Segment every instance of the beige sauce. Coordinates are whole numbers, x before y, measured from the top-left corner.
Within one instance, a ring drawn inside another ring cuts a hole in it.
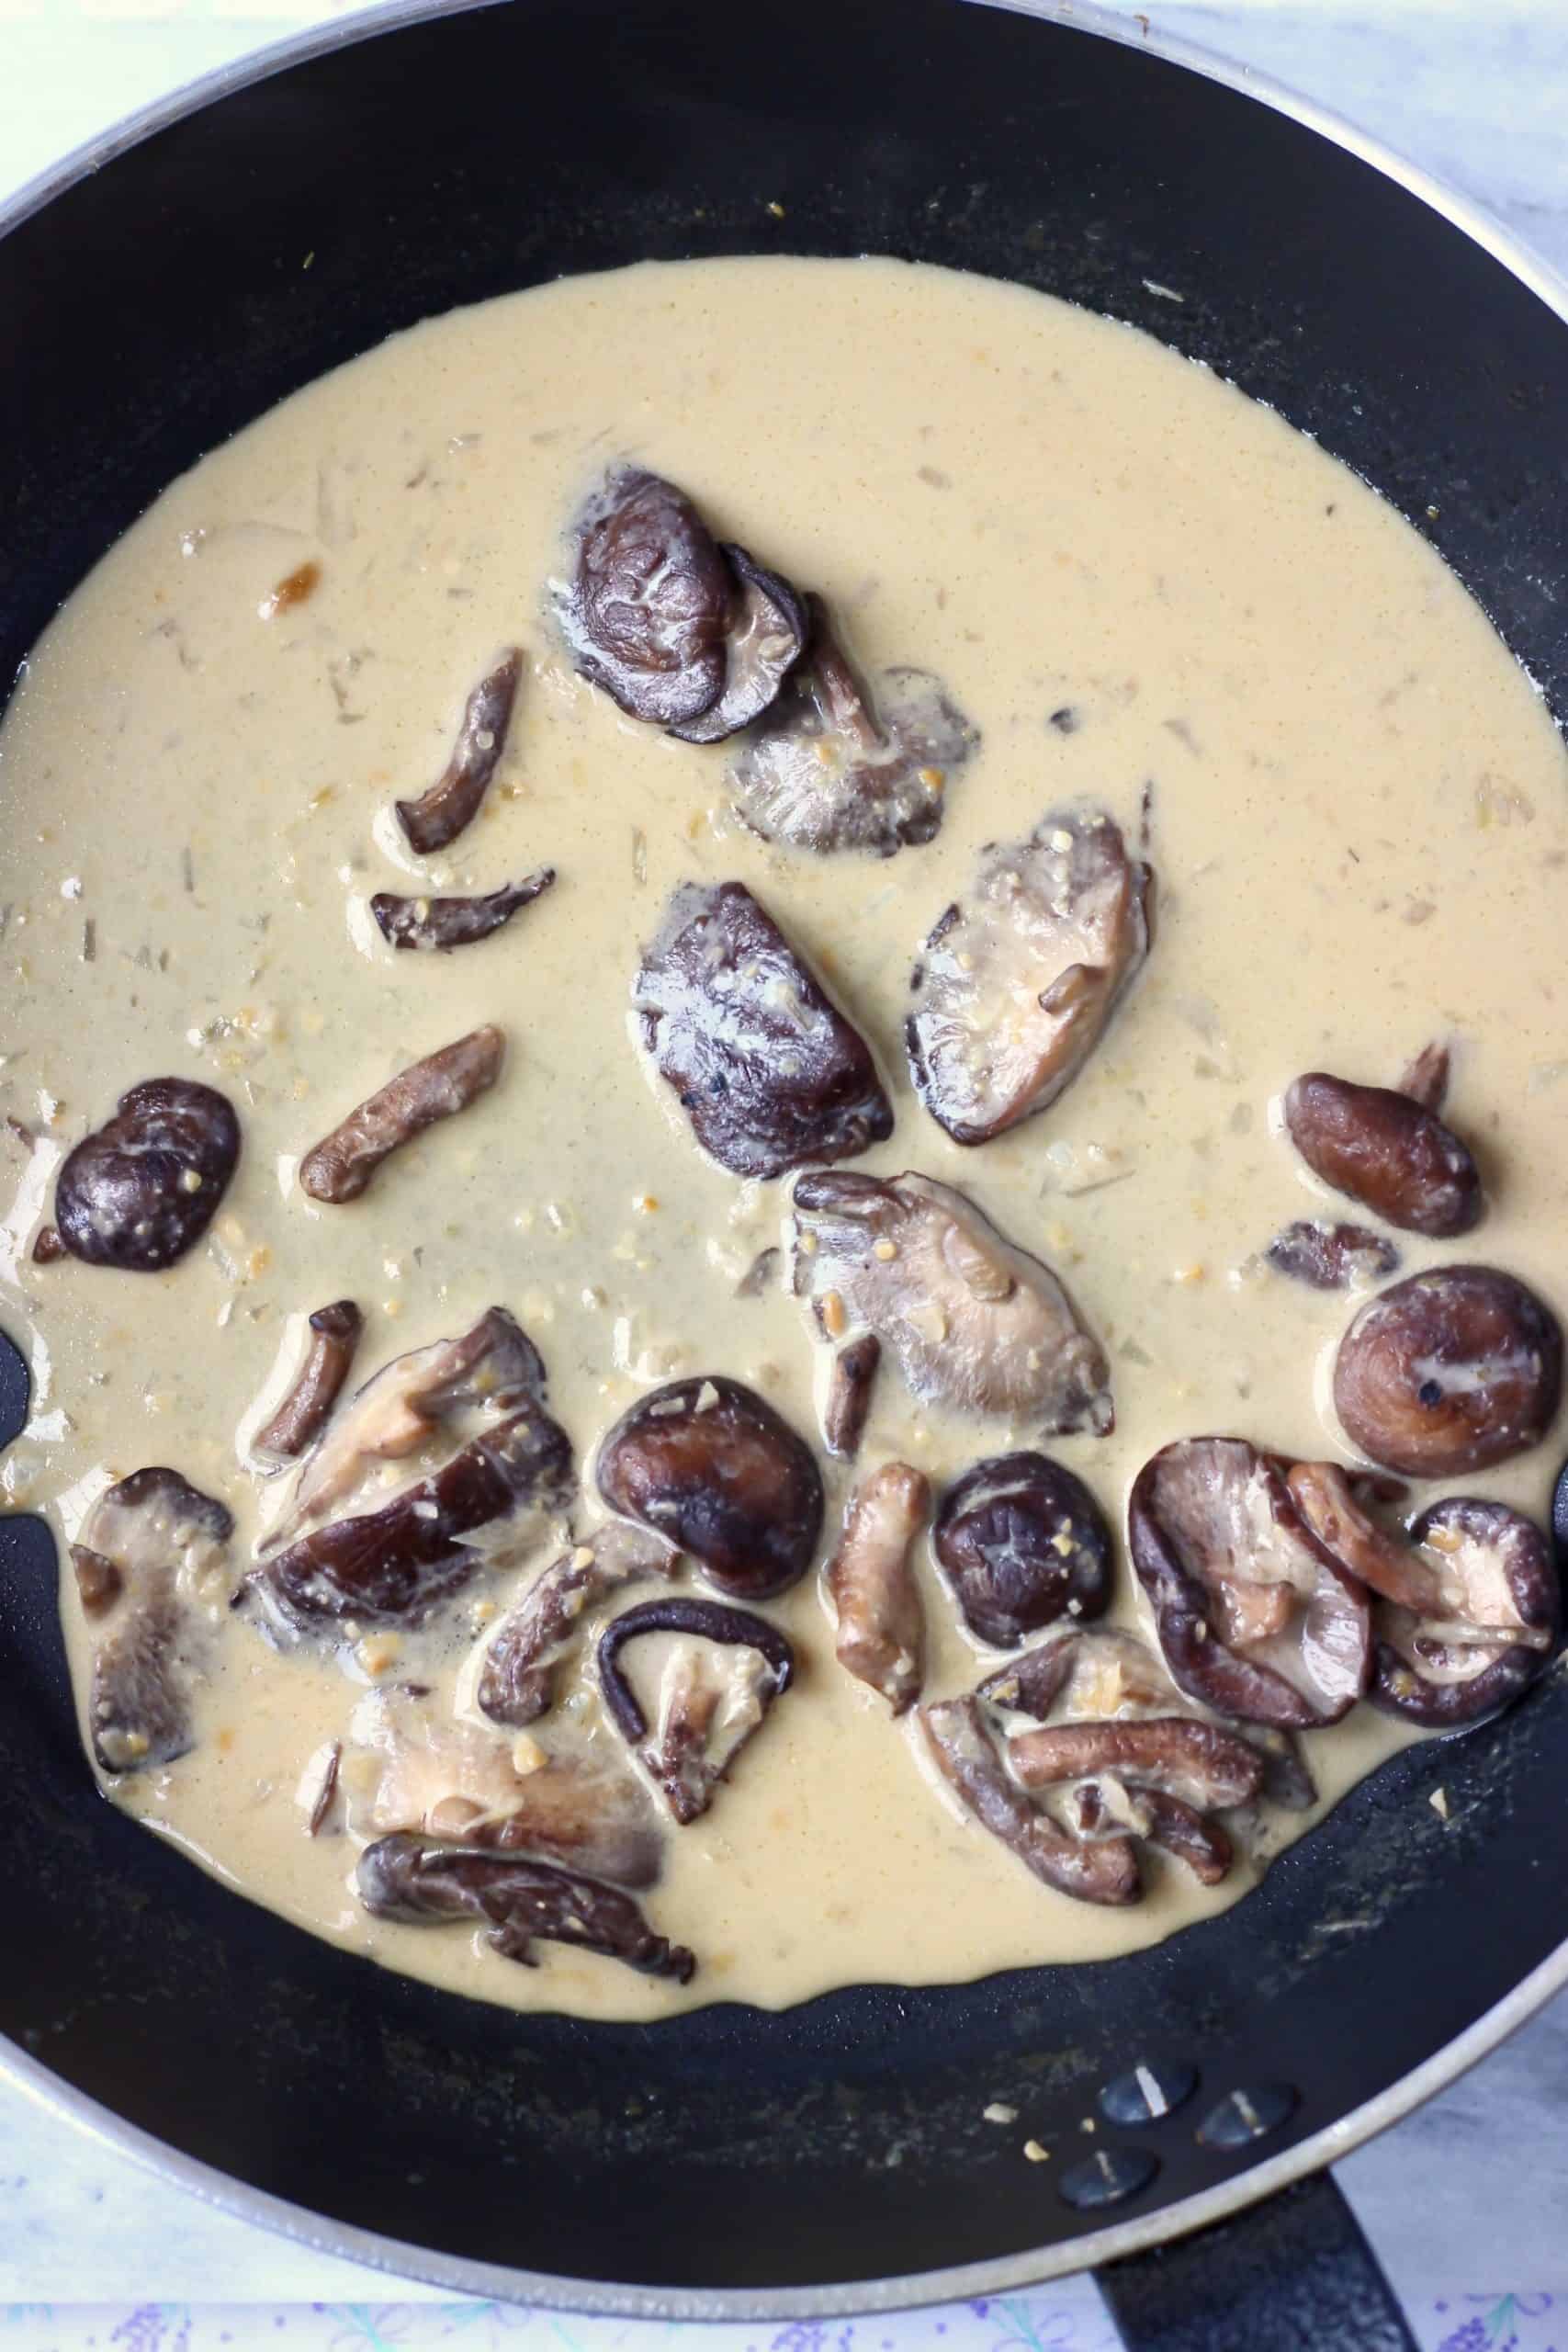
[[[673,1369],[739,1376],[813,1435],[821,1351],[787,1294],[737,1300],[736,1280],[780,1231],[784,1187],[739,1184],[697,1154],[678,1109],[627,1042],[636,951],[682,877],[744,877],[806,952],[879,1053],[898,1115],[894,1138],[856,1165],[956,1182],[1065,1278],[1114,1363],[1116,1433],[1052,1442],[1119,1524],[1136,1468],[1177,1435],[1230,1430],[1304,1456],[1345,1450],[1324,1422],[1324,1365],[1352,1306],[1257,1270],[1255,1254],[1284,1223],[1328,1204],[1277,1131],[1270,1106],[1295,1072],[1317,1065],[1387,1084],[1431,1036],[1456,1041],[1450,1120],[1476,1145],[1492,1201],[1480,1251],[1562,1304],[1568,1052],[1558,991],[1568,814],[1564,755],[1542,705],[1456,582],[1394,513],[1275,416],[1134,332],[1000,284],[893,264],[758,260],[645,268],[549,287],[427,323],[307,390],[177,481],[88,579],[41,641],[0,733],[5,932],[0,1108],[39,1132],[16,1162],[0,1298],[34,1368],[34,1417],[0,1484],[69,1535],[107,1477],[165,1461],[237,1511],[239,1568],[265,1516],[243,1447],[295,1360],[299,1316],[345,1295],[368,1317],[357,1374],[503,1302],[536,1338],[581,1461],[625,1405]],[[849,1980],[934,1981],[1143,1945],[1246,1891],[1249,1863],[1213,1894],[1155,1860],[1141,1908],[1097,1912],[1049,1891],[954,1810],[882,1702],[841,1673],[813,1579],[769,1611],[798,1642],[801,1671],[703,1821],[671,1835],[649,1917],[701,1958],[687,1992],[553,1946],[536,1973],[500,1960],[468,1928],[378,1927],[353,1899],[354,1837],[307,1834],[298,1784],[376,1679],[437,1669],[434,1711],[446,1711],[479,1616],[553,1555],[548,1547],[452,1605],[448,1642],[280,1657],[218,1600],[197,1747],[168,1770],[124,1777],[113,1798],[255,1898],[385,1963],[495,2000],[639,2018],[722,1996],[784,2005]],[[931,666],[985,732],[934,842],[882,863],[770,851],[726,812],[724,750],[689,750],[626,719],[573,674],[541,613],[565,515],[615,453],[632,454],[687,487],[716,528],[838,603],[862,661]],[[898,1041],[912,954],[987,842],[1086,795],[1135,832],[1150,786],[1156,944],[1092,1062],[1052,1112],[976,1151],[955,1148],[912,1097]],[[245,1130],[240,1170],[208,1241],[160,1276],[28,1261],[60,1156],[141,1077],[207,1077],[233,1099]],[[293,1181],[301,1153],[402,1062],[492,1020],[511,1041],[503,1080],[479,1105],[392,1159],[359,1203],[319,1208]],[[439,774],[467,691],[508,641],[528,656],[513,741],[480,820],[434,865],[403,852],[389,807]],[[548,861],[561,880],[497,939],[448,956],[393,956],[367,911],[375,888],[486,890]],[[885,1371],[862,1464],[902,1454],[940,1482],[1032,1432],[922,1413]],[[1366,1708],[1306,1745],[1327,1805],[1402,1739]],[[969,1687],[983,1666],[921,1551],[937,1694]],[[1543,1512],[1546,1448],[1469,1486]],[[307,560],[321,567],[312,598],[264,618],[268,593]],[[87,1650],[69,1574],[62,1604],[82,1688]],[[1405,1268],[1473,1254],[1407,1238]],[[1124,1562],[1117,1614],[1138,1618]]]

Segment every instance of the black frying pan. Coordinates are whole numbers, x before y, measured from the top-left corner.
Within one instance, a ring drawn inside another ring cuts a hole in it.
[[[1568,1976],[1568,1877],[1562,1844],[1568,1682],[1552,1674],[1507,1719],[1385,1766],[1230,1914],[1129,1959],[939,1989],[850,1989],[778,2017],[727,2006],[652,2029],[517,2018],[375,1970],[249,1906],[95,1797],[70,1713],[45,1531],[19,1520],[0,1527],[1,1771],[13,1928],[0,1941],[0,2012],[17,2074],[235,2210],[455,2288],[645,2314],[826,2313],[998,2290],[1134,2254],[1101,2278],[1138,2344],[1367,2346],[1404,2341],[1344,2210],[1314,2183],[1166,2256],[1140,2252],[1307,2174],[1453,2074]],[[491,9],[400,10],[378,37],[318,36],[276,72],[228,83],[14,218],[0,245],[0,675],[9,676],[62,595],[175,472],[284,393],[419,317],[551,276],[655,255],[878,250],[1015,278],[1136,322],[1270,401],[1374,483],[1439,547],[1561,710],[1568,710],[1568,327],[1553,298],[1372,160],[1142,45],[956,1],[517,0]],[[1145,2121],[1106,2089],[1139,2064],[1192,2096]],[[981,2110],[1000,2098],[1058,2155],[1031,2166]],[[1121,2196],[1075,2206],[1073,2160],[1105,2150],[1127,2159],[1077,2178]],[[5,1434],[23,1402],[12,1357]],[[1423,1800],[1441,1782],[1450,1825]]]

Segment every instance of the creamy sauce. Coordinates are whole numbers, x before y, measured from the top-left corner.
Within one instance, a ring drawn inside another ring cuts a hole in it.
[[[1434,1035],[1456,1043],[1450,1118],[1478,1152],[1492,1204],[1482,1233],[1458,1250],[1400,1236],[1405,1270],[1478,1254],[1561,1300],[1565,1175],[1561,911],[1568,830],[1564,754],[1543,706],[1458,583],[1393,511],[1277,417],[1132,331],[1004,285],[886,262],[742,261],[643,268],[555,285],[429,322],[306,390],[179,480],[87,579],[39,645],[0,732],[5,988],[0,1106],[39,1138],[17,1144],[0,1298],[34,1372],[33,1417],[0,1486],[69,1537],[108,1477],[165,1461],[237,1512],[236,1570],[274,1505],[245,1465],[244,1442],[286,1386],[304,1313],[348,1295],[368,1318],[355,1375],[505,1303],[536,1340],[581,1462],[628,1402],[673,1371],[748,1380],[813,1436],[824,1353],[784,1288],[738,1299],[737,1279],[780,1234],[786,1187],[739,1183],[705,1159],[627,1035],[636,955],[681,879],[743,877],[807,956],[881,1057],[897,1127],[859,1167],[953,1182],[1060,1272],[1114,1366],[1115,1434],[1050,1441],[1119,1525],[1137,1467],[1175,1436],[1230,1430],[1304,1457],[1348,1451],[1326,1422],[1326,1363],[1354,1305],[1260,1271],[1256,1254],[1292,1217],[1337,1212],[1277,1131],[1280,1090],[1312,1066],[1384,1084]],[[701,1960],[686,1991],[550,1945],[537,1972],[508,1964],[468,1928],[380,1926],[353,1898],[354,1836],[308,1836],[300,1777],[373,1685],[417,1668],[447,1711],[479,1616],[555,1554],[548,1544],[453,1604],[441,1638],[280,1657],[219,1598],[194,1750],[113,1786],[114,1799],[254,1897],[383,1962],[500,2002],[644,2018],[717,1997],[786,2004],[850,1980],[939,1981],[1144,1945],[1246,1891],[1250,1861],[1212,1894],[1155,1857],[1139,1908],[1095,1911],[1051,1892],[954,1809],[883,1702],[840,1670],[815,1577],[768,1611],[797,1641],[801,1670],[703,1820],[671,1835],[649,1917]],[[837,604],[862,661],[930,666],[984,731],[935,842],[885,863],[769,850],[728,813],[725,749],[691,750],[632,722],[574,674],[542,613],[565,516],[614,454],[632,455],[685,486],[717,529]],[[974,1151],[953,1145],[912,1096],[899,1041],[912,956],[990,840],[1021,837],[1054,806],[1102,802],[1134,840],[1147,789],[1156,885],[1154,951],[1089,1065],[1050,1113]],[[239,1171],[206,1242],[162,1275],[29,1261],[61,1157],[136,1079],[164,1072],[207,1078],[233,1100],[245,1133]],[[391,1159],[360,1202],[318,1207],[294,1182],[301,1154],[396,1068],[487,1021],[506,1030],[510,1057],[492,1092]],[[468,690],[507,642],[527,652],[513,738],[480,818],[442,858],[412,859],[389,810],[440,773]],[[373,889],[485,891],[547,862],[560,881],[496,939],[449,956],[393,955],[367,910]],[[921,1411],[885,1368],[860,1466],[899,1454],[941,1483],[1033,1432]],[[1305,1745],[1326,1806],[1404,1737],[1364,1707]],[[964,1634],[921,1544],[934,1695],[967,1688],[996,1661]],[[1466,1486],[1543,1513],[1545,1448]],[[81,1693],[90,1655],[70,1572],[62,1600]],[[315,594],[263,614],[279,582],[313,560]],[[1124,1560],[1115,1615],[1139,1622]],[[1268,1818],[1265,1849],[1305,1824]],[[829,1470],[830,1532],[846,1481]]]

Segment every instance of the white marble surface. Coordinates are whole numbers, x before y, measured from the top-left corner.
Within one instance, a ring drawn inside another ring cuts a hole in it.
[[[0,2330],[13,2352],[57,2352],[98,2344],[118,2352],[197,2352],[283,2340],[293,2352],[339,2352],[351,2344],[427,2346],[458,2337],[474,2352],[496,2339],[574,2352],[654,2352],[653,2338],[680,2333],[444,2302],[433,2291],[342,2263],[250,2228],[173,2189],[19,2096],[0,2089]],[[1368,0],[1360,9],[1273,0],[1163,7],[1150,0],[1155,25],[1235,56],[1337,108],[1482,200],[1557,266],[1568,272],[1568,0],[1489,6],[1484,0]],[[1430,2352],[1568,2352],[1568,1999],[1562,1999],[1441,2099],[1340,2167],[1342,2179]],[[349,12],[303,0],[0,0],[0,199],[75,144],[177,84],[298,27]],[[702,2352],[1106,2352],[1113,2340],[1092,2287],[1072,2281],[1033,2296],[839,2328],[703,2330]]]

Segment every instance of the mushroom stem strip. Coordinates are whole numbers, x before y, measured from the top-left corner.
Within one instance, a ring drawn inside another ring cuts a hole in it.
[[[506,885],[488,895],[467,897],[405,897],[387,892],[375,893],[368,903],[381,933],[395,949],[446,952],[484,940],[507,924],[518,910],[546,892],[557,879],[554,867],[540,867],[519,883]]]
[[[286,1397],[254,1442],[254,1453],[288,1462],[304,1453],[321,1434],[351,1369],[363,1328],[363,1316],[354,1301],[344,1299],[314,1311],[309,1318],[310,1340],[306,1357]]]
[[[360,1105],[305,1156],[299,1170],[303,1191],[322,1204],[340,1204],[360,1196],[386,1158],[432,1125],[461,1112],[495,1083],[504,1055],[504,1034],[495,1025],[484,1025],[411,1066]]]
[[[419,798],[396,802],[397,819],[412,849],[425,856],[446,847],[476,817],[504,749],[522,669],[522,650],[513,647],[473,690],[467,703],[452,755],[440,779]]]

